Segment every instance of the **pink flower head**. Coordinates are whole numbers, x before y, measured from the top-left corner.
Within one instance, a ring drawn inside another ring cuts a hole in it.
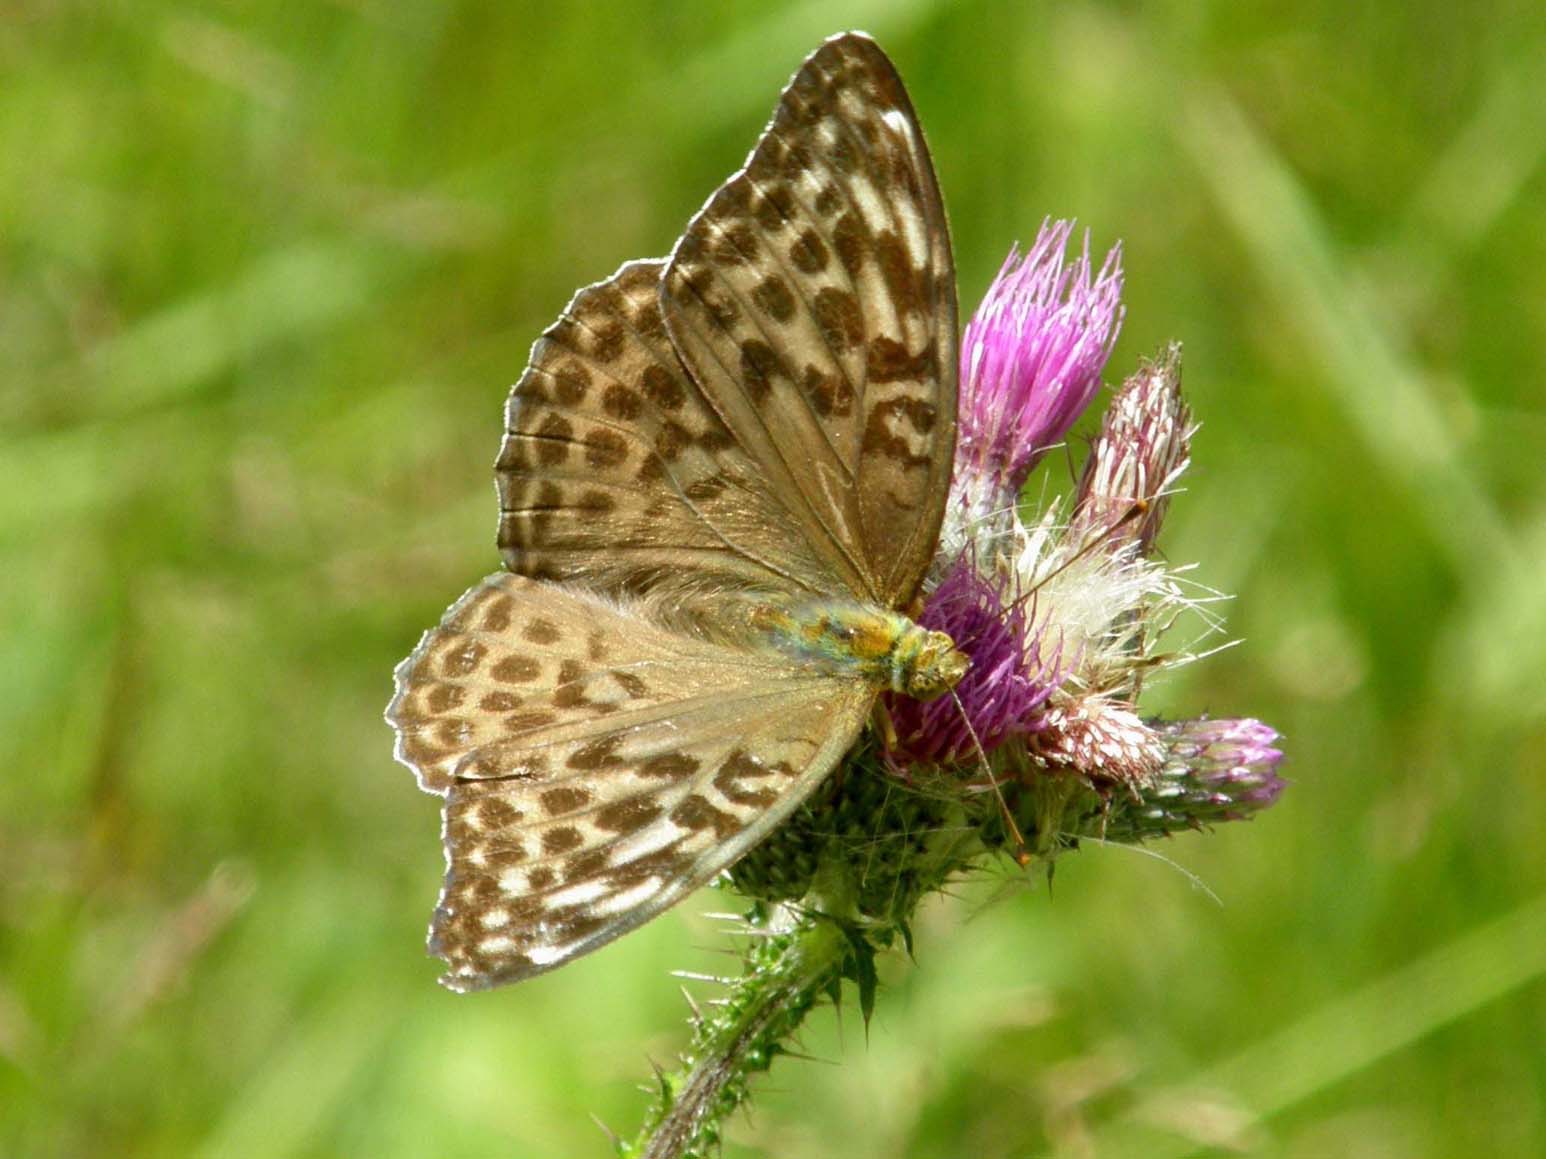
[[[1048,644],[1037,630],[1033,608],[1015,597],[1008,584],[985,578],[967,557],[958,558],[929,597],[918,622],[925,627],[946,632],[972,662],[953,694],[923,702],[904,697],[889,697],[887,706],[898,734],[901,757],[912,762],[949,763],[970,762],[976,758],[977,744],[990,751],[1012,735],[1035,727],[1044,704],[1064,677],[1061,648]]]
[[[1180,391],[1180,345],[1173,343],[1157,361],[1145,363],[1114,396],[1089,454],[1077,488],[1073,523],[1078,531],[1099,533],[1118,543],[1136,541],[1144,554],[1150,550],[1166,511],[1172,489],[1189,464],[1190,439],[1195,429]]]
[[[1287,783],[1276,773],[1284,755],[1276,745],[1280,735],[1265,723],[1252,719],[1202,719],[1170,723],[1163,729],[1168,750],[1168,764],[1177,771],[1185,770],[1195,798],[1194,805],[1208,804],[1218,812],[1215,819],[1234,820],[1269,807],[1278,799]]]
[[[1095,394],[1122,320],[1120,246],[1111,249],[1097,273],[1092,274],[1087,233],[1081,254],[1070,264],[1064,260],[1073,222],[1044,222],[1030,250],[1022,256],[1015,247],[963,333],[960,374],[961,389],[959,466],[999,478],[1009,497],[1017,494],[1038,458],[1062,439]]]

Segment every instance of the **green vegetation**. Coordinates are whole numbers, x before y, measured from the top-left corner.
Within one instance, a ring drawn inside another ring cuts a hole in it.
[[[897,59],[925,125],[951,213],[965,310],[1044,215],[1079,216],[1098,248],[1124,240],[1129,314],[1108,379],[1177,337],[1201,434],[1161,546],[1205,587],[1238,594],[1220,609],[1244,643],[1153,688],[1152,711],[1260,716],[1284,732],[1291,790],[1258,821],[1151,847],[1178,864],[1090,844],[1060,862],[1054,890],[1005,870],[925,909],[911,934],[918,964],[883,958],[874,1020],[815,1012],[803,1048],[823,1061],[779,1060],[727,1132],[726,1157],[1183,1156],[1222,1146],[1286,1156],[1540,1156],[1546,1146],[1546,339],[1546,26],[1533,3],[1346,5],[907,3],[712,5],[20,3],[0,19],[0,755],[0,1154],[23,1156],[582,1156],[608,1153],[590,1113],[629,1136],[645,1111],[650,1065],[687,1045],[686,1007],[667,971],[727,969],[712,894],[566,969],[506,991],[460,998],[440,990],[420,946],[441,870],[435,805],[392,760],[383,710],[394,665],[458,592],[497,566],[491,477],[502,401],[534,338],[579,285],[669,246],[707,193],[740,162],[784,80],[825,34],[866,26]],[[1031,486],[1063,487],[1067,469],[1052,455]]]

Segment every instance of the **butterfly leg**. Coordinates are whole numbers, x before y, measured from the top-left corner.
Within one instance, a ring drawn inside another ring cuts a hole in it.
[[[899,742],[895,727],[883,700],[877,697],[871,715],[871,724],[882,741],[883,751],[892,752],[897,748]]]

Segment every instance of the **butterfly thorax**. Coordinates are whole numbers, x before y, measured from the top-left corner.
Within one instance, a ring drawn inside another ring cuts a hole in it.
[[[924,628],[902,614],[853,601],[826,599],[794,604],[760,603],[752,608],[750,618],[753,628],[780,650],[802,660],[858,674],[875,685],[925,701],[948,692],[963,677],[969,660],[945,633]]]

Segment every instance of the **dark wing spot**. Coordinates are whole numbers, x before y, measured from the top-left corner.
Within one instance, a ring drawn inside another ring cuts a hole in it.
[[[425,698],[426,703],[433,714],[441,714],[459,706],[465,698],[466,690],[463,686],[451,684],[437,684],[430,689]]]
[[[585,367],[577,363],[562,364],[553,374],[556,384],[556,398],[561,404],[572,407],[584,399],[591,383],[591,375]]]
[[[797,142],[790,146],[783,160],[782,168],[784,176],[790,181],[797,181],[814,168],[810,154],[805,144]]]
[[[741,262],[754,259],[759,255],[760,247],[756,232],[745,221],[737,221],[725,231]]]
[[[458,883],[456,893],[459,898],[472,905],[487,905],[498,900],[502,892],[497,881],[491,876],[484,874],[470,875]]]
[[[862,343],[865,336],[864,320],[857,298],[851,292],[831,287],[826,287],[818,292],[813,303],[813,312],[824,339],[833,352],[840,355]]]
[[[572,424],[557,413],[549,412],[538,426],[535,432],[539,439],[536,449],[539,462],[546,466],[556,466],[564,463],[568,454],[568,444],[573,434]]]
[[[480,699],[479,708],[486,712],[500,713],[509,712],[519,707],[521,702],[521,698],[507,691],[494,691],[486,694]]]
[[[615,320],[608,320],[599,326],[593,333],[592,346],[592,353],[600,362],[612,362],[622,353],[626,339],[626,334],[623,326]]]
[[[603,410],[613,417],[625,420],[636,418],[642,408],[642,400],[636,392],[620,384],[614,383],[604,391],[602,403]]]
[[[657,406],[666,411],[673,411],[679,409],[685,401],[685,392],[677,378],[659,364],[651,364],[645,368],[641,376],[641,386],[645,396]]]
[[[833,169],[844,174],[850,174],[856,171],[860,166],[860,161],[851,142],[846,135],[841,135],[827,152],[827,157]]]
[[[624,765],[624,761],[615,751],[622,739],[617,736],[608,736],[577,748],[569,757],[566,763],[569,768],[580,771],[591,771]]]
[[[453,751],[436,746],[421,733],[413,735],[403,735],[401,742],[403,756],[414,765],[421,769],[428,769]]]
[[[599,828],[618,833],[637,831],[660,815],[662,807],[658,801],[651,797],[634,797],[603,807],[594,814],[593,821]]]
[[[635,327],[641,337],[650,340],[663,340],[666,334],[663,318],[658,303],[653,298],[639,303],[633,319]]]
[[[794,771],[784,762],[770,767],[754,760],[743,750],[736,750],[722,763],[714,778],[713,784],[727,800],[740,805],[765,806],[772,804],[778,798],[778,791],[771,786],[748,783],[766,778],[787,779]]]
[[[677,780],[689,777],[697,771],[701,762],[682,753],[668,753],[652,757],[640,764],[637,769],[638,774],[645,777]]]
[[[498,797],[484,796],[477,799],[474,809],[477,822],[485,829],[494,830],[506,828],[522,819],[522,813],[508,802]]]
[[[468,823],[453,805],[446,814],[444,837],[448,846],[453,849],[462,849],[479,837],[481,830]]]
[[[874,407],[869,413],[862,445],[864,452],[880,454],[910,468],[927,467],[931,461],[929,454],[915,454],[907,438],[895,432],[894,426],[905,415],[917,431],[925,433],[935,424],[934,408],[921,400],[896,398]]]
[[[776,231],[797,218],[801,213],[796,197],[790,187],[784,184],[779,183],[768,186],[765,191],[768,201],[777,211],[780,219],[778,223],[767,227],[770,231]]]
[[[916,315],[924,312],[925,304],[921,294],[920,280],[913,268],[904,244],[894,232],[886,231],[875,238],[875,248],[881,272],[889,293],[900,311]]]
[[[495,464],[496,472],[507,474],[524,472],[529,470],[532,464],[527,454],[523,441],[511,438],[507,438],[502,445]]]
[[[724,840],[741,830],[742,826],[734,816],[719,809],[702,795],[692,794],[687,797],[672,810],[669,818],[677,825],[690,830],[713,829],[718,840]]]
[[[544,852],[549,855],[556,855],[570,851],[582,845],[584,840],[579,830],[567,825],[547,830],[541,838]]]
[[[493,633],[502,633],[509,627],[514,606],[513,599],[504,595],[498,595],[486,603],[482,626],[482,630]]]
[[[716,422],[706,427],[697,439],[698,445],[708,452],[713,453],[725,450],[736,445],[736,440],[725,428]]]
[[[663,461],[658,454],[652,451],[643,456],[635,476],[638,482],[648,484],[654,482],[665,476],[667,472]]]
[[[778,275],[768,275],[753,291],[753,298],[762,311],[778,323],[787,323],[794,317],[796,310],[796,302],[787,284]]]
[[[623,437],[616,432],[602,428],[594,428],[585,435],[585,451],[587,463],[594,468],[600,469],[616,467],[625,461],[627,456],[627,444]]]
[[[713,260],[723,267],[731,267],[745,264],[756,251],[753,239],[750,254],[741,248],[736,236],[736,230],[732,228],[727,230],[718,230],[712,233],[708,241],[708,248]],[[744,231],[745,226],[738,227]]]
[[[851,386],[845,378],[837,374],[825,373],[813,366],[806,368],[802,388],[813,409],[824,418],[834,414],[845,416],[851,413],[854,394]]]
[[[630,698],[636,699],[646,695],[647,687],[643,679],[634,673],[620,670],[613,670],[610,675],[623,689]]]
[[[522,634],[528,641],[543,645],[555,643],[561,638],[561,633],[554,623],[546,619],[538,617],[531,620],[524,628]]]
[[[813,229],[807,227],[789,247],[789,256],[792,263],[799,271],[808,274],[817,274],[825,268],[829,260],[828,251],[819,234]]]
[[[837,220],[833,230],[833,243],[840,261],[851,280],[857,281],[865,256],[868,243],[865,228],[853,210],[845,213]]]
[[[476,641],[466,641],[449,649],[441,655],[440,666],[442,674],[449,677],[458,678],[467,676],[478,670],[487,651],[486,647]]]
[[[743,218],[749,213],[751,193],[748,183],[743,180],[735,180],[725,185],[712,199],[708,212],[711,217],[726,220],[737,220]]]
[[[583,684],[576,680],[566,681],[561,681],[552,694],[552,702],[555,707],[562,709],[570,709],[578,707],[592,706],[592,702],[587,698]]]
[[[554,940],[568,942],[581,939],[593,933],[612,919],[596,913],[582,905],[557,910],[550,914],[548,921],[560,929]]]
[[[663,462],[674,462],[679,456],[693,441],[691,432],[684,426],[672,420],[667,420],[662,426],[655,439],[655,452]]]
[[[621,890],[655,876],[670,878],[681,874],[686,867],[685,859],[677,847],[678,842],[673,842],[660,849],[643,855],[617,867],[612,872],[614,881]]]
[[[884,336],[879,336],[869,343],[867,362],[867,377],[870,382],[881,383],[903,380],[921,382],[931,382],[937,377],[935,347],[932,342],[916,356],[910,354],[905,346],[894,339]]]
[[[438,722],[432,731],[435,739],[448,748],[455,749],[466,747],[470,738],[469,724],[465,719],[457,717],[448,717]]]
[[[577,508],[591,515],[604,515],[612,512],[616,506],[616,501],[607,492],[594,488],[588,488],[580,493],[575,504]]]
[[[758,340],[752,339],[741,343],[741,380],[753,402],[762,403],[772,390],[772,378],[782,370],[777,356],[768,345]]]
[[[566,884],[593,879],[609,871],[608,856],[606,849],[593,848],[576,854],[565,862],[563,869],[564,880]]]
[[[513,713],[505,719],[504,725],[507,731],[514,733],[526,732],[552,725],[558,720],[557,714],[542,708]]]
[[[568,786],[561,786],[542,792],[539,799],[548,816],[555,817],[570,813],[585,807],[592,799],[591,793],[583,788]]]
[[[536,679],[541,674],[541,666],[538,661],[526,656],[518,655],[509,655],[497,662],[490,671],[492,678],[503,683],[525,683]]]

